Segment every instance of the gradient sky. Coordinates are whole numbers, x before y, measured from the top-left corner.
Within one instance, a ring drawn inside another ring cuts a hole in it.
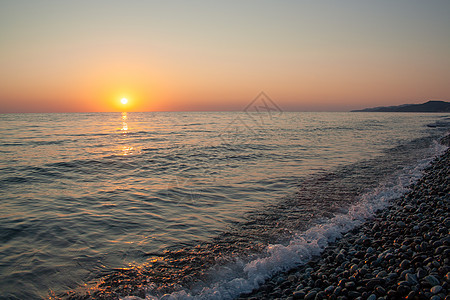
[[[152,111],[241,110],[261,91],[265,91],[283,110],[316,111],[343,111],[357,108],[408,103],[420,103],[432,99],[450,101],[450,1],[383,1],[177,1],[48,1],[0,0],[0,112],[47,112]],[[126,108],[119,104],[122,97],[130,99]]]

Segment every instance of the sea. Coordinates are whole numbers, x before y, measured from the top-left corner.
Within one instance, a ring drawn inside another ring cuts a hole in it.
[[[450,115],[435,113],[284,112],[280,109],[261,109],[236,112],[164,112],[0,114],[0,299],[43,299],[98,286],[105,278],[114,279],[126,272],[145,289],[145,299],[232,299],[249,292],[277,273],[306,263],[339,237],[372,217],[376,211],[389,206],[390,201],[406,192],[433,158],[446,149],[436,141],[449,132]]]

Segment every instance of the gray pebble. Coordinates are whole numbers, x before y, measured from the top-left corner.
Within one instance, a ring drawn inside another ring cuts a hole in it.
[[[354,291],[350,291],[349,290],[348,295],[351,299],[355,299],[361,296],[361,293]]]
[[[438,279],[432,275],[429,275],[424,278],[427,282],[433,286],[439,285],[440,283]]]
[[[306,300],[310,300],[315,299],[315,298],[317,294],[317,292],[315,291],[310,291],[305,297],[304,299]]]
[[[405,269],[407,269],[409,267],[410,263],[410,261],[406,259],[404,260],[400,263],[400,268]]]
[[[338,288],[337,286],[333,292],[333,294],[337,296],[340,295],[340,294],[342,290],[342,288],[338,286]]]
[[[293,298],[296,299],[304,299],[305,295],[306,295],[304,291],[302,290],[298,291],[295,291],[293,294]]]
[[[368,300],[377,300],[377,298],[375,294],[371,294],[367,299]]]
[[[417,272],[417,274],[416,274],[418,279],[421,279],[425,277],[426,275],[427,277],[427,272],[425,270],[421,269],[420,268]]]
[[[401,227],[405,227],[407,225],[402,221],[398,221],[397,224],[397,226]]]
[[[442,286],[438,285],[434,286],[433,286],[430,291],[432,292],[430,293],[436,294],[440,293],[443,289]]]
[[[387,293],[386,292],[384,288],[380,286],[378,286],[375,290],[378,295],[383,296]]]
[[[333,293],[334,289],[335,291],[335,286],[331,285],[329,286],[324,290],[325,292],[325,293],[329,294]]]
[[[317,293],[314,299],[317,300],[321,300],[326,298],[326,296],[325,292],[321,291]]]
[[[412,285],[414,284],[418,284],[418,280],[416,275],[409,273],[405,275],[405,279]]]

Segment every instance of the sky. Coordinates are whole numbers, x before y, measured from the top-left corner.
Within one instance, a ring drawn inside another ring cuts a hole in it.
[[[232,1],[177,1],[109,0],[49,1],[0,0],[0,113],[19,112],[82,112],[129,111],[240,111],[263,90],[284,111],[344,111],[367,107],[425,102],[432,99],[450,101],[450,0],[346,1],[301,1]],[[121,98],[128,98],[127,105],[121,104]]]

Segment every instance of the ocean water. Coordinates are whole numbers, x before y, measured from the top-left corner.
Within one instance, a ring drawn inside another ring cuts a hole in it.
[[[0,114],[0,299],[40,299],[95,283],[101,276],[112,278],[126,267],[136,271],[134,277],[145,281],[148,299],[170,296],[175,299],[196,298],[235,298],[242,292],[249,292],[275,273],[306,262],[342,233],[370,217],[375,210],[387,206],[389,200],[402,194],[420,175],[420,170],[444,148],[435,141],[447,132],[448,114],[348,113],[305,113],[273,111],[247,112],[15,114]],[[441,126],[426,126],[437,122]]]

